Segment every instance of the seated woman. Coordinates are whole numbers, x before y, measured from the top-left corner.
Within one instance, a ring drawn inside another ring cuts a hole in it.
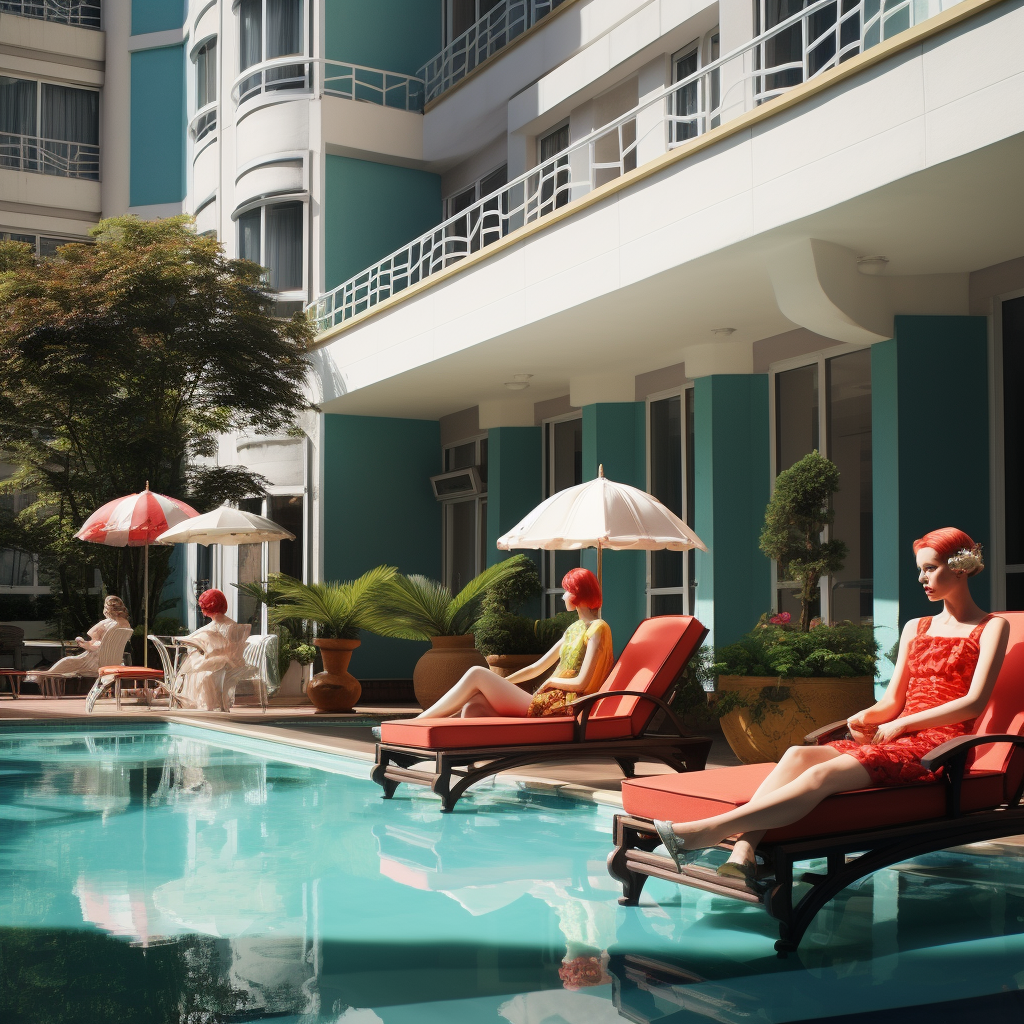
[[[471,668],[451,690],[418,717],[424,718],[464,716],[540,717],[570,715],[572,702],[599,689],[611,670],[614,660],[610,627],[599,616],[602,599],[600,584],[589,570],[578,568],[569,571],[562,580],[566,610],[577,610],[580,618],[568,628],[561,640],[536,662],[504,678],[481,666]],[[532,696],[515,684],[540,677],[557,662],[557,667],[551,677],[539,687]]]
[[[913,542],[920,580],[929,601],[943,603],[942,614],[908,621],[902,633],[895,669],[885,694],[876,704],[847,720],[852,738],[824,745],[791,747],[746,804],[719,815],[687,823],[655,822],[659,834],[678,867],[704,848],[714,847],[730,836],[739,835],[729,859],[717,869],[720,875],[751,881],[758,875],[754,851],[766,831],[797,822],[831,794],[876,786],[897,786],[934,781],[935,775],[922,767],[921,758],[941,743],[968,733],[988,702],[1006,650],[1009,628],[1007,620],[981,611],[970,594],[967,579],[984,569],[980,547],[963,531],[943,527]]]
[[[116,626],[130,628],[127,608],[117,595],[109,595],[105,600],[103,606],[104,618],[88,630],[88,638],[79,636],[74,639],[83,650],[81,654],[64,657],[57,661],[47,672],[70,677],[74,676],[95,678],[99,671],[99,651],[102,640],[108,630]],[[31,674],[25,677],[27,682],[40,681]]]
[[[209,589],[199,596],[198,603],[203,615],[213,620],[184,639],[194,648],[184,660],[177,673],[179,699],[187,706],[199,710],[230,710],[235,687],[241,679],[249,677],[254,671],[242,659],[249,626],[236,624],[227,614],[227,599],[221,590]]]

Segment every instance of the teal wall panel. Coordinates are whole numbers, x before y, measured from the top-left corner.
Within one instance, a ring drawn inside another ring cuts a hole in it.
[[[441,575],[441,509],[432,492],[428,477],[441,471],[440,427],[437,421],[327,414],[324,418],[323,547],[324,580],[350,580],[379,564],[391,564],[405,574],[418,573],[438,580]],[[352,657],[352,672],[358,678],[409,678],[419,656],[428,648],[429,644],[384,638],[364,633],[361,646]]]
[[[442,0],[373,0],[372,4],[363,0],[326,0],[325,21],[325,54],[328,59],[349,62],[368,67],[414,75],[424,64],[441,50]]]
[[[170,573],[161,592],[161,598],[157,608],[157,614],[163,616],[175,616],[182,625],[186,625],[189,592],[187,574],[187,547],[181,543],[173,546],[169,559]]]
[[[607,478],[646,490],[646,405],[642,402],[628,403],[602,403],[583,407],[583,476],[586,481],[597,477],[600,464]],[[637,626],[646,617],[646,557],[644,553],[632,551],[608,551],[603,554],[603,581],[604,603],[601,615],[611,626],[616,655],[622,650]],[[596,572],[596,549],[582,552],[582,565]]]
[[[499,551],[496,546],[496,540],[514,526],[542,501],[542,446],[541,427],[503,427],[489,429],[488,435],[487,566],[491,565],[509,556],[510,552]]]
[[[131,34],[137,35],[180,28],[184,25],[188,0],[132,0],[131,9]]]
[[[912,542],[930,530],[946,526],[960,527],[987,548],[990,540],[989,461],[989,415],[986,317],[896,316],[894,339],[872,346],[872,379],[874,620],[882,650],[890,648],[909,619],[934,613],[942,608],[927,601],[918,582]],[[983,607],[989,607],[989,577],[984,574],[970,581],[973,597]],[[880,678],[888,679],[892,666],[887,662],[880,666]],[[947,429],[941,429],[948,413]]]
[[[327,290],[331,289],[442,221],[440,176],[423,171],[332,155],[326,157],[326,173],[324,207],[325,229],[325,276]]]
[[[130,206],[140,206],[179,202],[184,198],[186,185],[185,161],[186,139],[185,55],[183,45],[133,52],[131,56],[130,177]]]
[[[717,375],[696,379],[694,388],[695,530],[708,548],[708,553],[696,551],[696,615],[711,632],[711,642],[720,645],[731,643],[753,628],[761,614],[771,607],[771,564],[757,546],[769,497],[770,469],[768,383],[767,375]]]

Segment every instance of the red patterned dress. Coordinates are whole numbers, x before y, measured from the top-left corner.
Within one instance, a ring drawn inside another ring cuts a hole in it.
[[[986,616],[967,637],[930,636],[927,632],[932,621],[931,617],[920,618],[917,633],[909,644],[907,667],[910,676],[904,708],[898,718],[931,709],[966,695],[969,691],[980,652],[979,642],[982,631],[992,616]],[[873,786],[896,786],[934,781],[938,775],[923,768],[919,760],[942,742],[970,733],[974,721],[965,722],[909,732],[890,742],[862,745],[850,740],[834,741],[829,745],[856,758],[868,772]]]

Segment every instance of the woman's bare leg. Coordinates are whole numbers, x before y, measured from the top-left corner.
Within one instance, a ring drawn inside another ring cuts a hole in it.
[[[833,747],[811,748],[829,752],[828,759],[807,768],[794,779],[734,810],[702,820],[675,824],[672,829],[680,839],[683,849],[698,849],[716,846],[730,835],[763,831],[791,824],[801,819],[829,795],[844,791],[865,788],[870,785],[870,778],[866,769],[851,755],[838,752]]]
[[[481,666],[475,666],[467,671],[459,682],[433,705],[421,713],[420,718],[449,717],[456,714],[477,695],[481,695],[499,716],[524,717],[532,699],[531,695],[497,674]]]
[[[459,717],[466,718],[489,717],[500,717],[498,713],[481,694],[478,694],[469,700],[462,708]]]
[[[763,781],[746,807],[796,779],[809,768],[833,759],[837,752],[831,747],[794,746],[787,749],[774,769]],[[727,862],[742,865],[755,864],[755,851],[766,831],[764,829],[741,833]]]

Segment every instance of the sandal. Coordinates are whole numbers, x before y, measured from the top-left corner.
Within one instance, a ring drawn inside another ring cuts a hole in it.
[[[674,832],[672,828],[672,822],[663,820],[654,820],[654,826],[667,852],[681,873],[685,864],[692,863],[702,851],[701,849],[690,850],[680,846],[680,839]]]

